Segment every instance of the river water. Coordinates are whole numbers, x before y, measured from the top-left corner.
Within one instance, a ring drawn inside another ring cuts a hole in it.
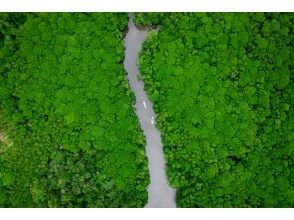
[[[150,179],[150,184],[148,187],[148,202],[146,207],[150,208],[163,207],[176,207],[175,200],[175,190],[169,187],[165,167],[165,163],[161,138],[160,133],[155,126],[156,122],[156,116],[153,109],[153,106],[146,94],[143,82],[138,80],[139,70],[137,63],[138,57],[142,47],[143,42],[147,36],[148,32],[139,30],[135,27],[133,20],[133,13],[129,13],[128,31],[124,40],[125,46],[125,56],[124,65],[128,75],[129,84],[136,97],[135,111],[146,139],[147,144],[146,148],[146,152],[148,159],[148,164]]]

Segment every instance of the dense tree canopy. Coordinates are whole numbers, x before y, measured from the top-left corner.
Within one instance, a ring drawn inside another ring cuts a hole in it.
[[[293,40],[293,15],[285,13],[137,13],[134,20],[138,26],[149,26],[160,25],[160,32],[150,31],[140,56],[140,69],[148,94],[154,103],[154,108],[158,115],[157,124],[162,134],[170,184],[177,189],[177,206],[182,207],[294,207],[293,172],[294,145]],[[145,151],[145,141],[132,107],[134,97],[125,78],[126,74],[122,63],[124,58],[123,35],[127,25],[127,13],[0,13],[0,207],[143,207],[147,202],[147,186],[149,181]]]
[[[140,71],[143,77],[146,89],[154,104],[155,110],[158,114],[158,126],[162,133],[170,183],[177,189],[177,205],[181,207],[293,207],[294,203],[293,177],[294,139],[293,135],[294,125],[293,104],[294,100],[293,67],[293,14],[278,13],[138,13],[135,20],[138,25],[160,25],[160,32],[152,31],[144,44],[140,57]]]
[[[134,97],[125,78],[126,74],[122,62],[124,58],[123,35],[128,20],[127,14],[113,13],[38,13],[26,14],[2,13],[0,18],[1,30],[0,111],[1,134],[0,147],[0,207],[143,207],[147,201],[147,186],[149,182],[144,137],[132,107]]]

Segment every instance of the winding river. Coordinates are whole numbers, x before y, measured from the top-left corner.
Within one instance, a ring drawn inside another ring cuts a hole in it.
[[[147,144],[146,148],[146,152],[148,159],[148,164],[150,179],[150,184],[148,187],[148,202],[146,207],[151,208],[176,207],[175,200],[175,190],[169,187],[165,167],[165,163],[161,138],[160,133],[155,125],[156,121],[156,116],[153,109],[153,106],[144,90],[144,86],[143,81],[138,81],[139,69],[137,63],[139,53],[142,47],[143,42],[147,36],[148,32],[139,30],[136,27],[133,21],[133,13],[129,13],[128,31],[124,40],[125,46],[125,55],[124,66],[128,74],[129,85],[134,93],[136,98],[135,111],[146,139]]]

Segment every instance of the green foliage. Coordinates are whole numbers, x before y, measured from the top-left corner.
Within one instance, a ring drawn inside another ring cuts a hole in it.
[[[132,103],[134,98],[125,79],[125,72],[122,62],[124,58],[123,33],[128,21],[127,14],[117,13],[33,13],[25,15],[26,19],[22,25],[16,27],[12,21],[11,25],[6,17],[15,17],[11,14],[5,15],[1,14],[1,32],[6,36],[1,50],[6,56],[1,56],[0,89],[1,131],[5,131],[13,142],[13,146],[0,151],[0,207],[143,207],[147,201],[148,172],[144,146],[145,140],[133,110]],[[10,41],[11,33],[16,37]]]
[[[149,13],[144,12],[146,13],[136,13],[135,18],[134,16],[134,21],[136,25],[141,26],[146,26],[157,25],[161,24],[162,20],[171,13],[153,13],[147,12]]]
[[[177,188],[177,205],[181,207],[293,207],[294,203],[293,160],[294,156],[293,145],[294,116],[293,109],[294,98],[293,87],[293,14],[281,13],[190,13],[144,14],[138,13],[136,17],[137,25],[160,24],[160,32],[151,34],[144,43],[140,58],[140,70],[146,89],[154,104],[155,111],[158,113],[157,124],[162,133],[170,183]]]

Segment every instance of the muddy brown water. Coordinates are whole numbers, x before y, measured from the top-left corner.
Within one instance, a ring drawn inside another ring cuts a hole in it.
[[[134,24],[133,19],[133,13],[129,13],[128,31],[124,39],[125,49],[125,56],[124,65],[128,75],[129,84],[136,97],[135,111],[146,139],[147,144],[146,148],[146,152],[148,159],[148,164],[150,179],[150,184],[148,187],[148,202],[145,207],[152,208],[168,207],[172,208],[176,207],[175,196],[176,191],[169,186],[168,180],[166,175],[165,162],[162,143],[160,133],[156,127],[156,116],[154,112],[152,104],[144,90],[144,85],[142,80],[138,80],[139,70],[137,63],[138,57],[142,47],[142,44],[147,36],[148,32],[147,30],[138,30]]]

